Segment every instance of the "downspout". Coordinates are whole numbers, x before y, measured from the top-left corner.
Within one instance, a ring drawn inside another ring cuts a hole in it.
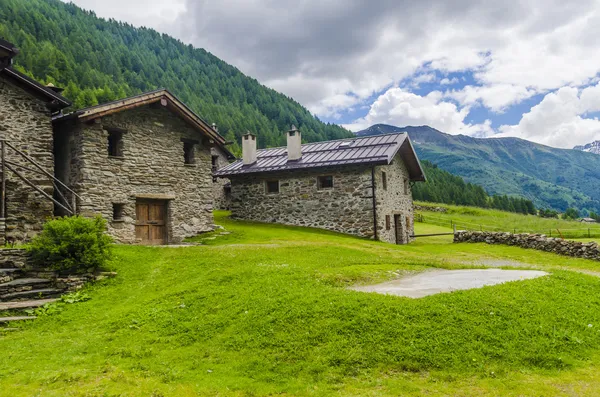
[[[371,170],[372,188],[372,197],[373,215],[374,237],[375,240],[378,240],[377,225],[377,220],[376,203],[376,199],[375,178],[375,167],[373,166]]]

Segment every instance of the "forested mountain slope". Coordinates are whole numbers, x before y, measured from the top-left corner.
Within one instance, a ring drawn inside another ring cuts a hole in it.
[[[446,171],[441,169],[436,165],[427,160],[423,160],[421,163],[427,178],[425,183],[415,183],[412,190],[414,200],[459,205],[472,206],[484,208],[489,208],[518,213],[536,215],[537,211],[532,201],[518,197],[509,197],[505,195],[488,195],[484,188],[478,185],[465,182],[462,177],[454,175]]]
[[[553,148],[517,138],[474,138],[462,135],[450,135],[427,126],[413,127],[397,127],[380,123],[358,133],[358,135],[374,135],[399,131],[407,131],[421,160],[428,160],[445,170],[462,177],[468,182],[483,186],[489,194],[496,194],[523,197],[532,200],[537,208],[551,208],[562,211],[570,207],[596,212],[600,211],[600,156],[575,150]]]
[[[57,0],[0,0],[0,36],[16,45],[22,50],[15,60],[18,69],[45,83],[50,82],[66,88],[64,95],[73,101],[76,109],[163,87],[170,90],[208,122],[217,124],[221,133],[229,140],[238,142],[242,133],[248,130],[258,134],[260,147],[282,145],[285,141],[285,132],[293,123],[302,130],[304,139],[310,142],[352,136],[350,132],[336,125],[322,123],[298,103],[246,76],[237,69],[202,49],[196,49],[169,36],[147,28],[137,28],[121,22],[97,18],[95,14]]]

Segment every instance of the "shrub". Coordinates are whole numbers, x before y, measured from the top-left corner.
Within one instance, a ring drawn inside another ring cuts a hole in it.
[[[111,256],[110,246],[112,239],[105,233],[106,227],[106,222],[100,215],[93,219],[78,216],[54,219],[45,224],[42,233],[35,237],[28,248],[32,260],[35,265],[49,268],[53,270],[80,273],[91,269],[95,270],[102,267]]]

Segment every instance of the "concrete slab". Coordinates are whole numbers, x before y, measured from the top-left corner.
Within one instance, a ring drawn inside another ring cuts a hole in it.
[[[544,271],[528,270],[477,269],[449,270],[438,269],[440,270],[429,271],[412,276],[375,285],[367,286],[358,286],[350,289],[365,292],[372,292],[414,298],[419,298],[443,292],[449,292],[457,290],[464,290],[499,284],[506,282],[537,278],[550,274]]]

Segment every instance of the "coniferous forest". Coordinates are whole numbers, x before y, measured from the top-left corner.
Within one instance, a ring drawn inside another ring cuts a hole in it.
[[[15,61],[15,68],[44,83],[52,83],[65,89],[63,94],[74,103],[73,109],[87,107],[159,88],[167,88],[208,122],[217,124],[220,132],[227,140],[235,142],[230,149],[239,153],[238,141],[246,130],[257,134],[259,147],[277,146],[285,143],[285,132],[293,124],[300,128],[306,142],[337,139],[353,135],[338,125],[323,123],[297,102],[286,96],[266,87],[203,49],[199,49],[151,29],[139,28],[114,20],[105,20],[72,4],[67,4],[57,0],[0,0],[0,37],[12,42],[21,50]]]
[[[435,202],[449,204],[473,206],[485,208],[489,208],[518,213],[535,215],[537,211],[532,201],[526,199],[515,197],[509,197],[505,195],[495,195],[491,196],[480,186],[475,184],[467,183],[459,176],[454,175],[437,167],[438,166],[426,160],[421,162],[422,166],[427,177],[427,183],[418,183],[414,185],[412,190],[414,199],[420,201]]]

